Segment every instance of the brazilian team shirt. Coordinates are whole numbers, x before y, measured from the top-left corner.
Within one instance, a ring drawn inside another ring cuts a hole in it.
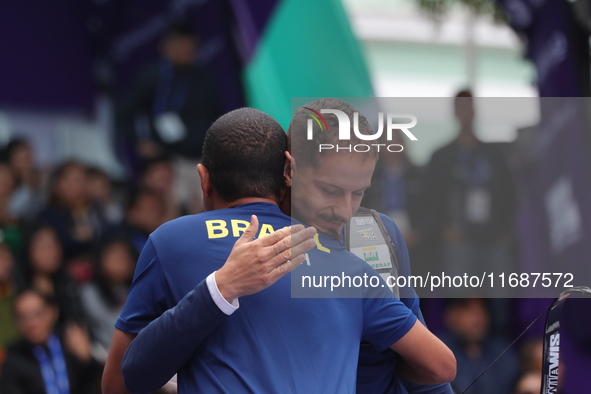
[[[253,203],[231,208],[182,217],[163,225],[151,235],[139,259],[133,284],[123,311],[115,325],[121,330],[132,333],[140,333],[128,348],[122,364],[125,383],[132,392],[154,391],[178,371],[179,393],[215,392],[354,393],[360,340],[369,341],[377,351],[385,350],[407,333],[416,321],[415,315],[396,298],[291,298],[290,275],[286,275],[270,287],[256,294],[240,298],[240,308],[230,316],[225,316],[206,293],[205,278],[224,264],[236,240],[247,227],[252,214],[257,214],[260,223],[259,238],[291,224],[291,219],[283,214],[276,205],[265,203]],[[308,253],[308,261],[302,265],[310,274],[314,274],[313,267],[325,267],[327,261],[351,268],[354,274],[375,272],[363,261],[346,251],[339,241],[320,235],[316,247]]]
[[[421,385],[401,379],[395,373],[397,354],[389,349],[378,351],[372,346],[361,344],[357,374],[357,394],[438,394],[454,394],[450,383],[434,385]],[[393,220],[380,212],[380,217],[397,253],[398,263],[398,275],[408,278],[411,274],[409,253],[402,234]],[[400,292],[401,301],[425,324],[420,308],[419,299],[413,287],[401,287]]]

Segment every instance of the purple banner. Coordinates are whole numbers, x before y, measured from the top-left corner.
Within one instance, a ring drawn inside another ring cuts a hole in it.
[[[142,66],[158,60],[158,42],[162,34],[172,22],[186,22],[200,37],[198,60],[214,73],[220,93],[222,109],[227,111],[244,105],[241,79],[242,61],[240,55],[244,50],[237,34],[234,5],[227,1],[191,0],[109,0],[97,1],[85,0],[41,1],[24,0],[1,2],[0,10],[0,106],[33,109],[92,111],[99,84],[114,84],[116,92],[125,89]],[[259,27],[260,15],[255,12],[254,24]]]
[[[7,107],[24,107],[45,110],[59,109],[64,110],[89,111],[93,108],[95,94],[94,75],[94,62],[90,38],[86,24],[85,11],[76,0],[50,0],[44,1],[21,0],[0,2],[0,105]]]
[[[560,0],[497,0],[505,12],[510,24],[518,34],[526,39],[527,46],[526,55],[535,65],[537,73],[537,86],[541,97],[573,97],[584,96],[589,87],[582,86],[579,73],[584,72],[589,73],[588,69],[580,68],[578,58],[582,56],[578,48],[580,41],[573,36],[573,28],[569,13],[567,2]]]

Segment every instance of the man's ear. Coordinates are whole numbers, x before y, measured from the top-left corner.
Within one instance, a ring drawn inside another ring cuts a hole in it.
[[[288,188],[292,186],[292,182],[293,172],[295,168],[295,160],[292,156],[287,150],[285,153],[286,158],[284,168],[284,173],[283,173],[285,184]]]
[[[209,172],[207,168],[201,164],[197,164],[197,170],[199,174],[200,178],[201,187],[203,192],[203,196],[206,197],[211,197],[213,191],[213,187],[210,179]]]

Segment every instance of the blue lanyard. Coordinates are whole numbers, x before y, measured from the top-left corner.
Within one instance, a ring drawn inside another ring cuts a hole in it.
[[[45,388],[47,394],[70,394],[70,391],[64,355],[58,338],[52,334],[47,341],[50,355],[40,346],[34,346],[32,350],[34,355],[38,361],[40,365]]]
[[[179,112],[185,103],[189,92],[189,79],[187,75],[178,79],[176,84],[174,84],[174,66],[169,62],[163,62],[160,67],[158,84],[152,108],[153,114],[157,115],[168,111]]]

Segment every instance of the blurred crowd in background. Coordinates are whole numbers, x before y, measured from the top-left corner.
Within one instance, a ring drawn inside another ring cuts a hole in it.
[[[116,114],[118,137],[110,148],[123,147],[122,161],[130,164],[126,169],[129,179],[116,181],[100,168],[89,166],[82,161],[67,160],[45,168],[38,168],[33,146],[26,139],[13,139],[4,146],[0,158],[1,215],[0,233],[0,360],[3,364],[0,374],[0,393],[40,393],[54,385],[61,390],[66,379],[71,393],[99,393],[102,367],[106,359],[113,331],[113,325],[123,306],[133,278],[136,261],[150,233],[165,222],[180,216],[201,211],[200,183],[196,170],[206,129],[220,115],[211,78],[203,68],[195,64],[196,39],[185,25],[174,25],[168,29],[161,42],[162,60],[146,66],[139,74],[134,85],[122,99]],[[148,125],[138,132],[133,123],[144,115]],[[55,369],[55,373],[46,373],[47,367]]]
[[[44,392],[31,389],[39,384],[22,373],[35,364],[35,359],[27,360],[30,352],[25,344],[45,345],[53,333],[63,340],[64,353],[79,361],[65,364],[69,367],[89,364],[84,368],[67,372],[80,375],[75,381],[79,384],[98,385],[102,364],[106,358],[113,330],[113,324],[123,305],[132,279],[137,258],[149,234],[164,222],[180,215],[183,211],[171,198],[170,187],[172,180],[172,163],[164,159],[147,163],[142,183],[134,186],[115,184],[103,171],[72,161],[65,162],[52,169],[38,169],[33,164],[34,155],[27,141],[12,141],[5,150],[0,166],[2,193],[0,245],[0,357],[4,362],[9,343],[17,342],[1,372],[0,391],[8,393],[15,387],[28,388],[30,392]],[[94,392],[81,386],[71,392]]]

